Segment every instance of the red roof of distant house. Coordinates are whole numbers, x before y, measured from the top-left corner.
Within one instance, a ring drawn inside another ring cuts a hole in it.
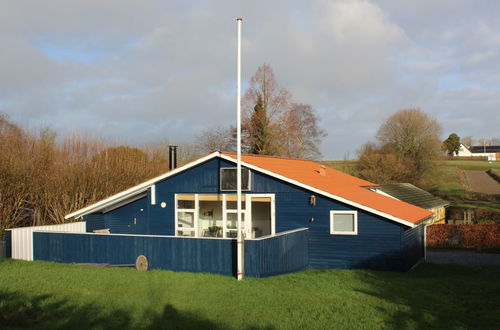
[[[308,160],[288,159],[268,156],[252,155],[242,155],[243,162],[257,167],[327,193],[341,198],[405,221],[415,224],[431,216],[433,213],[424,209],[390,197],[372,191],[364,187],[376,187],[379,185],[358,178],[339,171]],[[232,153],[220,153],[223,155],[236,159],[236,154]]]

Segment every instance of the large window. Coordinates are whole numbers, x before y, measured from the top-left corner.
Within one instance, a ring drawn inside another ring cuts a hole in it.
[[[225,194],[175,194],[175,235],[180,236],[203,237],[215,237],[232,238],[237,236],[237,195],[233,193]],[[242,219],[242,231],[247,238],[253,238],[275,233],[274,214],[274,195],[268,194],[243,194],[241,203]]]
[[[220,191],[237,191],[237,168],[220,168]],[[248,191],[251,189],[250,182],[250,172],[248,168],[241,168],[242,178],[242,191]]]
[[[358,228],[357,211],[330,211],[330,233],[336,235],[358,235]]]

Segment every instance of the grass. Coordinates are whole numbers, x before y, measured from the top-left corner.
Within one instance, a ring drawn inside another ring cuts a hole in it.
[[[489,169],[500,171],[500,161],[494,161],[490,162],[486,161],[446,160],[439,160],[436,167],[425,183],[424,181],[425,186],[432,187],[432,192],[438,195],[452,197],[462,198],[466,197],[469,189],[467,181],[465,177],[464,170],[478,170],[485,171]],[[349,174],[353,174],[357,163],[357,160],[348,160],[344,161],[322,161],[321,163],[327,166]]]
[[[475,208],[487,210],[492,211],[500,212],[500,202],[488,201],[470,201],[454,200],[456,201],[451,201],[451,206],[456,206],[468,208]]]
[[[429,185],[434,187],[433,192],[438,195],[445,196],[455,196],[459,198],[465,197],[469,189],[468,182],[462,169],[458,167],[450,166],[440,166],[436,167],[431,176],[430,180]]]
[[[262,279],[247,278],[240,282],[230,277],[206,274],[180,273],[165,271],[138,272],[133,269],[92,267],[41,262],[25,262],[0,259],[0,329],[24,327],[39,329],[87,328],[108,329],[164,328],[177,329],[203,328],[218,329],[332,329],[373,328],[377,329],[426,328],[494,328],[500,324],[500,267],[459,266],[455,265],[423,265],[408,273],[385,272],[361,270],[344,270],[308,271]]]
[[[345,173],[352,174],[353,174],[357,163],[357,160],[344,160],[342,161],[322,161],[318,162],[326,166],[340,171]]]
[[[450,160],[444,160],[440,162],[440,166],[444,166],[453,167],[459,168],[463,170],[476,170],[485,171],[491,169],[500,170],[500,161],[490,161],[492,162],[484,161]]]

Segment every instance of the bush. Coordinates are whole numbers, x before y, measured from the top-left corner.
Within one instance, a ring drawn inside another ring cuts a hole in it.
[[[448,224],[438,224],[427,227],[427,247],[446,248],[454,248],[475,249],[480,251],[484,249],[500,249],[500,224],[462,224],[458,225]]]
[[[142,149],[125,146],[118,146],[98,138],[75,135],[56,140],[56,133],[50,129],[34,130],[25,130],[8,120],[6,116],[0,113],[0,240],[3,236],[6,228],[64,223],[64,214],[74,211],[167,171],[166,145],[148,146]],[[179,163],[192,159],[184,150],[179,156]]]

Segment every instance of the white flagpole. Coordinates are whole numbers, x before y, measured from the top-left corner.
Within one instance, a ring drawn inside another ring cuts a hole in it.
[[[241,30],[242,18],[237,18],[237,31],[238,35],[237,40],[237,279],[239,280],[243,279],[244,273],[244,241],[242,233],[242,215],[241,202],[242,198],[241,193],[242,188],[241,175]]]

